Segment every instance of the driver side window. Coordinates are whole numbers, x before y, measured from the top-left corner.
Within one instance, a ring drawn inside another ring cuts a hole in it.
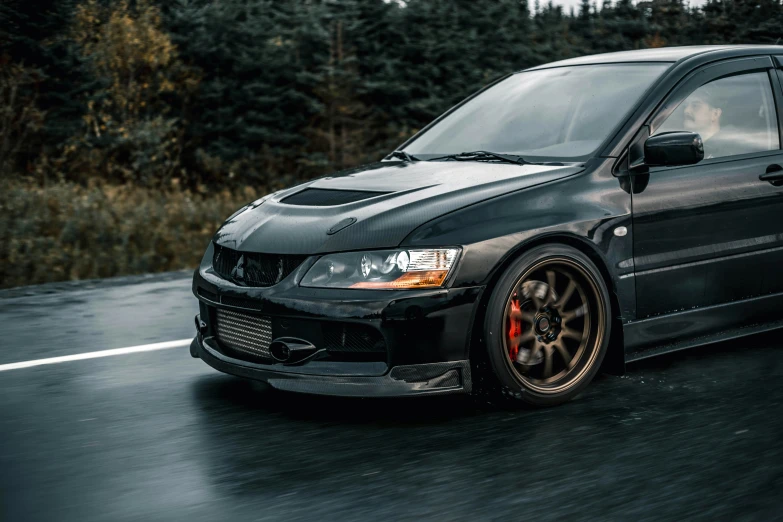
[[[688,96],[656,130],[654,134],[676,131],[687,131],[699,133],[704,143],[705,159],[724,157],[779,149],[778,123],[770,80],[766,72],[756,72],[717,79],[698,88]]]

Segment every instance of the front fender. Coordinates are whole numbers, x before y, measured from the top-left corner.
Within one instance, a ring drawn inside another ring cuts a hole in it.
[[[463,254],[453,281],[453,287],[488,285],[509,260],[531,245],[549,241],[560,241],[583,246],[582,250],[595,254],[603,264],[609,279],[610,287],[618,297],[621,315],[624,321],[635,319],[635,286],[633,278],[633,235],[631,227],[631,196],[611,174],[612,159],[607,158],[581,174],[490,199],[433,220],[417,228],[403,242],[404,246],[412,247],[454,244],[463,245]],[[613,231],[621,225],[628,229],[627,235],[618,238]]]

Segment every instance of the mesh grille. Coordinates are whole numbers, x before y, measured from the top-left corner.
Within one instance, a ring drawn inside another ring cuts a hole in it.
[[[326,323],[322,328],[325,347],[330,352],[367,353],[385,353],[386,349],[385,344],[380,332],[371,327],[346,323],[330,324]]]
[[[292,205],[315,206],[334,206],[359,201],[388,193],[386,192],[354,191],[309,188],[285,198],[281,202]]]
[[[308,256],[266,254],[241,252],[214,244],[213,270],[223,278],[242,285],[257,287],[267,287],[279,283],[299,266]]]
[[[222,309],[216,309],[216,332],[218,341],[226,348],[234,352],[241,358],[255,360],[272,360],[269,348],[272,341],[272,321],[267,317],[250,315]]]

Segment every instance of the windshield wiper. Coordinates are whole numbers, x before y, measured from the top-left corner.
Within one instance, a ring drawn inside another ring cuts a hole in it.
[[[397,158],[407,162],[420,161],[418,158],[404,151],[400,150],[396,150],[391,153],[384,159]]]
[[[485,161],[498,160],[506,163],[521,164],[528,164],[530,163],[520,156],[497,153],[486,151],[473,151],[447,155],[430,159],[429,161],[447,160],[462,161]]]

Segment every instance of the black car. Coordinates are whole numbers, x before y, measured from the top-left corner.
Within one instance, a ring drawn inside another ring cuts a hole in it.
[[[328,176],[268,195],[234,213],[217,232],[194,276],[193,290],[201,304],[191,353],[219,371],[263,381],[280,390],[347,396],[391,396],[486,392],[538,405],[558,404],[578,394],[600,370],[622,372],[625,361],[783,327],[783,155],[780,130],[783,119],[783,46],[712,46],[655,49],[588,56],[536,67],[504,77],[457,105],[379,162]]]

